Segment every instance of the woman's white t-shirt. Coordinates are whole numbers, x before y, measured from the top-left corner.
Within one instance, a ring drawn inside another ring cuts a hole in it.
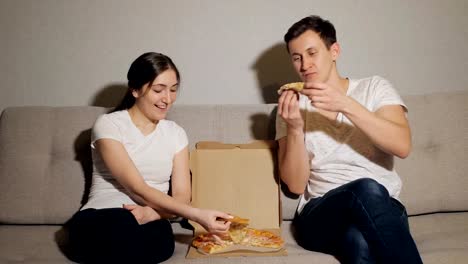
[[[172,121],[166,120],[160,120],[154,130],[149,134],[145,136],[141,132],[133,123],[127,110],[119,111],[102,115],[96,120],[92,130],[91,144],[93,164],[93,168],[92,183],[88,202],[83,206],[81,210],[92,208],[96,209],[122,207],[122,204],[137,204],[130,197],[127,192],[113,177],[100,156],[95,147],[96,140],[103,139],[112,139],[122,143],[132,161],[147,184],[162,192],[167,193],[169,189],[169,182],[172,172],[174,155],[188,145],[188,140],[184,129]]]
[[[362,178],[372,178],[387,188],[392,197],[398,198],[401,188],[401,181],[394,168],[393,156],[385,153],[376,147],[363,132],[356,128],[348,118],[340,112],[335,120],[330,120],[318,113],[316,108],[312,104],[308,97],[301,95],[299,101],[300,109],[304,112],[305,122],[305,144],[310,160],[311,172],[305,192],[301,197],[297,210],[300,212],[304,206],[310,199],[320,197],[329,191],[354,180]],[[350,80],[347,94],[370,111],[374,112],[384,105],[402,105],[406,112],[406,106],[396,91],[388,81],[378,75],[368,78],[356,80]],[[286,124],[281,117],[277,115],[276,124],[276,140],[286,136]]]

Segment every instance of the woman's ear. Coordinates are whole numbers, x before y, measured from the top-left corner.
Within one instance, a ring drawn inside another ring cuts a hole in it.
[[[138,90],[134,89],[131,89],[131,94],[132,92],[133,97],[138,98],[140,96]]]

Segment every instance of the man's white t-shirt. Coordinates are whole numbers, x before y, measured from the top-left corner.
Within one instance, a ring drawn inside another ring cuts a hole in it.
[[[305,192],[301,197],[297,210],[299,212],[310,199],[320,197],[329,191],[349,182],[362,178],[372,178],[387,188],[391,197],[398,198],[401,188],[401,181],[394,168],[393,156],[385,153],[373,145],[369,138],[353,125],[349,119],[340,112],[333,122],[317,112],[316,108],[312,105],[308,97],[301,94],[299,101],[300,109],[304,112],[305,122],[305,144],[310,160],[311,172]],[[347,94],[370,111],[374,112],[384,105],[400,105],[407,109],[400,96],[389,82],[380,76],[374,76],[368,78],[356,80],[350,79]],[[276,121],[276,140],[286,136],[286,122],[278,115]]]
[[[166,120],[160,120],[154,130],[149,134],[145,136],[141,132],[133,123],[127,110],[119,111],[102,115],[97,119],[93,127],[91,142],[93,165],[92,183],[88,202],[83,206],[81,210],[92,208],[96,209],[122,207],[122,204],[137,204],[130,197],[127,192],[113,177],[101,158],[94,145],[96,140],[105,138],[117,140],[122,143],[129,156],[145,181],[154,188],[162,192],[167,193],[169,189],[169,182],[172,172],[174,155],[188,145],[188,140],[184,129],[172,121]]]

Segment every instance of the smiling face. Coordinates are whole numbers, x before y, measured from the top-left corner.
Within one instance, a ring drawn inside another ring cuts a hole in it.
[[[145,118],[154,123],[165,118],[169,109],[176,99],[178,86],[178,79],[176,73],[173,69],[169,68],[157,76],[154,81],[146,84],[139,90],[133,90],[132,93],[136,99],[135,104],[132,108],[136,108]]]
[[[305,32],[290,41],[288,45],[290,55],[294,68],[304,82],[327,82],[332,75],[337,75],[336,65],[335,62],[339,55],[340,51],[339,45],[336,42],[327,48],[324,42],[317,33],[311,30],[306,30]]]

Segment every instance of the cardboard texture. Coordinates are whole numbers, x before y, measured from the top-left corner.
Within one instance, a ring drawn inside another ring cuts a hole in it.
[[[279,177],[276,171],[276,141],[256,141],[249,144],[225,144],[217,142],[200,142],[196,144],[196,149],[190,153],[190,165],[192,173],[192,204],[196,207],[219,210],[245,218],[250,219],[249,227],[269,230],[277,234],[281,234],[280,226],[281,222]],[[190,246],[187,258],[221,257],[240,256],[276,256],[287,255],[286,249],[274,252],[258,252],[241,250],[210,255],[199,253],[195,248]],[[207,231],[197,223],[190,221],[194,229],[194,236]]]

